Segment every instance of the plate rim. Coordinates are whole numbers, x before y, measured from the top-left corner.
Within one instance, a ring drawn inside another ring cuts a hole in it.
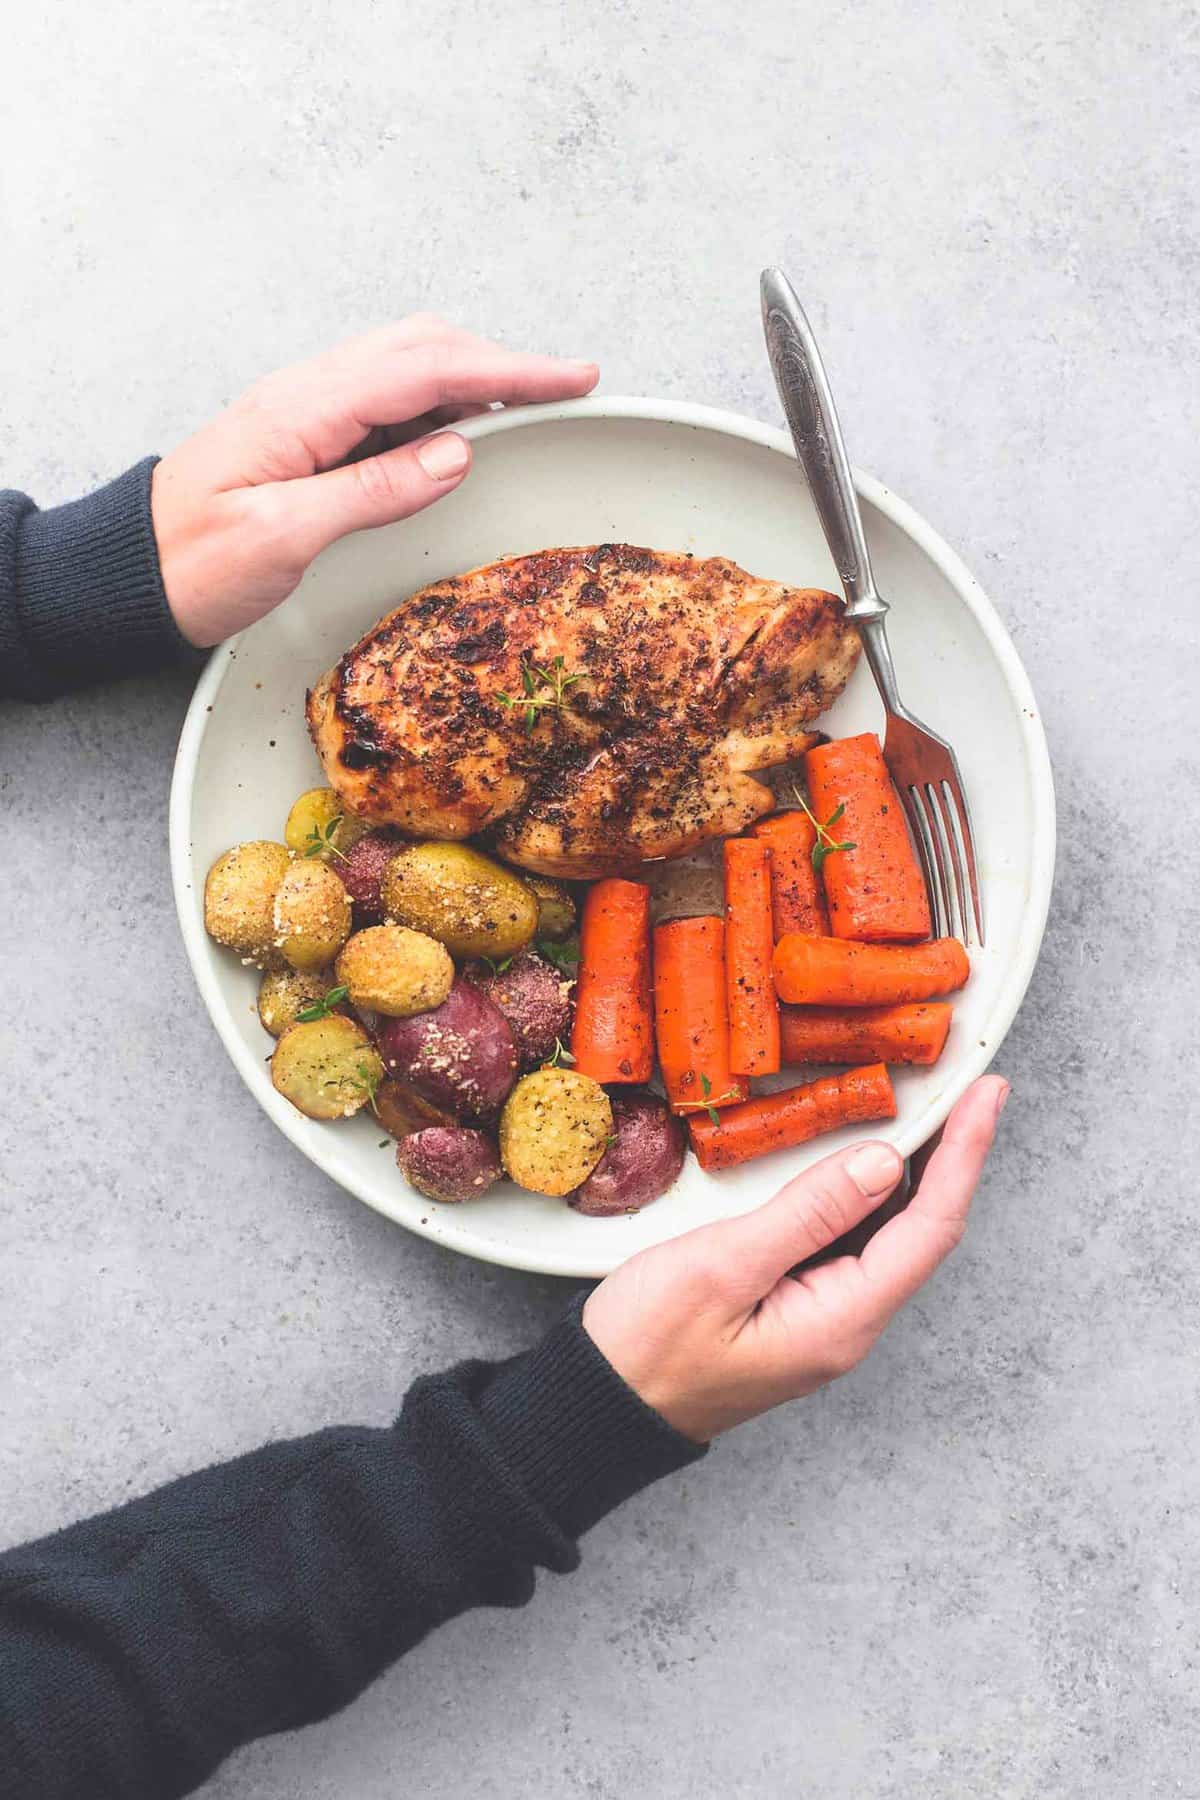
[[[252,1096],[295,1147],[341,1188],[391,1221],[435,1243],[497,1266],[574,1279],[599,1279],[626,1259],[614,1241],[615,1259],[601,1268],[564,1253],[532,1255],[481,1242],[454,1209],[438,1209],[437,1224],[404,1218],[357,1183],[322,1136],[310,1141],[306,1121],[268,1084],[261,1062],[237,1036],[211,960],[211,946],[195,908],[190,819],[196,769],[211,712],[244,632],[215,647],[196,684],[182,726],[173,766],[169,804],[169,856],[176,913],[192,973],[219,1039]],[[988,1021],[986,1042],[973,1044],[956,1075],[912,1128],[892,1140],[906,1158],[942,1123],[963,1090],[990,1066],[1022,1003],[1039,956],[1049,910],[1056,856],[1056,815],[1053,776],[1044,728],[1030,681],[1008,631],[984,589],[959,556],[915,508],[874,477],[856,467],[852,470],[856,491],[924,552],[962,599],[986,637],[1016,705],[1030,776],[1033,809],[1030,887],[1013,964],[999,1003]],[[664,398],[615,395],[498,410],[462,422],[454,428],[470,441],[542,424],[583,420],[640,420],[705,430],[774,450],[796,463],[794,445],[785,430],[719,407]]]

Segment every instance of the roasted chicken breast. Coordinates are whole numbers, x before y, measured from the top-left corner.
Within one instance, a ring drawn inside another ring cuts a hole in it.
[[[450,839],[486,834],[507,861],[549,875],[583,879],[628,870],[647,860],[680,856],[711,837],[738,832],[774,806],[772,794],[752,773],[792,758],[811,746],[811,724],[841,692],[859,656],[858,639],[834,594],[756,579],[729,562],[609,543],[508,558],[432,584],[411,597],[374,627],[308,694],[308,722],[329,783],[353,813],[417,836]]]

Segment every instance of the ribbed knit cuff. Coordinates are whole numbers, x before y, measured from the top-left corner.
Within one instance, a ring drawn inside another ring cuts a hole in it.
[[[147,672],[166,663],[200,658],[176,627],[164,593],[151,514],[151,478],[157,458],[149,457],[91,495],[46,511],[28,510],[19,520],[15,550],[15,611],[25,662],[32,673],[31,698],[46,698],[78,686]]]
[[[529,1495],[574,1539],[634,1492],[704,1456],[706,1448],[679,1434],[621,1379],[581,1325],[583,1295],[532,1352],[502,1367],[480,1396],[479,1408],[491,1436],[501,1445],[506,1462]]]

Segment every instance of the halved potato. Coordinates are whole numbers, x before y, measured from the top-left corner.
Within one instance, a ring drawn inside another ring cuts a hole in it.
[[[506,958],[531,940],[538,925],[538,900],[529,886],[519,876],[466,844],[427,842],[411,844],[398,852],[389,864],[382,883],[383,908],[389,920],[429,934],[457,957]]]
[[[441,1006],[454,982],[454,964],[445,947],[426,934],[391,923],[361,930],[350,937],[336,960],[336,981],[347,986],[354,1006],[390,1016],[406,1017]]]
[[[346,811],[340,799],[330,787],[318,787],[305,791],[294,803],[288,815],[284,835],[287,847],[299,856],[329,862],[344,854],[370,829],[369,825]]]
[[[299,1012],[318,1001],[337,984],[333,970],[299,971],[286,966],[282,970],[265,972],[260,983],[257,1002],[258,1013],[265,1030],[278,1039],[289,1026],[297,1022]]]
[[[293,1024],[281,1035],[271,1060],[272,1083],[302,1114],[315,1119],[331,1119],[353,1115],[370,1102],[383,1076],[382,1060],[360,1023],[336,1014],[320,1020]]]
[[[511,1178],[522,1187],[539,1194],[562,1197],[581,1185],[600,1161],[613,1134],[613,1106],[603,1088],[589,1077],[564,1067],[545,1067],[521,1079],[512,1091],[501,1114],[499,1136],[501,1163]]]
[[[239,844],[220,856],[208,872],[204,895],[204,915],[207,932],[217,941],[235,951],[245,959],[262,964],[280,961],[275,948],[274,904],[277,891],[291,863],[286,846],[272,841],[258,840]]]
[[[320,860],[300,860],[291,862],[277,890],[274,905],[274,940],[287,962],[297,970],[306,971],[323,968],[333,960],[351,932],[352,916],[351,901],[340,879]]]
[[[375,1097],[375,1115],[383,1129],[391,1136],[398,1140],[432,1125],[451,1125],[457,1122],[453,1113],[427,1099],[411,1084],[401,1079],[385,1075]]]

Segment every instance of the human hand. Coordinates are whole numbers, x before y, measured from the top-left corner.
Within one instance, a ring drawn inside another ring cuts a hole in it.
[[[261,379],[220,415],[159,462],[153,473],[152,514],[167,599],[180,630],[195,646],[208,647],[250,624],[287,598],[316,554],[344,534],[406,518],[457,488],[470,467],[471,447],[461,435],[441,428],[500,403],[548,401],[587,394],[599,378],[596,365],[510,351],[429,315],[417,315]]]
[[[977,1080],[952,1110],[914,1196],[855,1256],[840,1256],[793,1278],[788,1272],[849,1231],[882,1203],[901,1177],[903,1162],[894,1148],[874,1141],[831,1156],[788,1183],[773,1199],[749,1214],[707,1226],[634,1256],[592,1292],[583,1310],[583,1326],[618,1373],[676,1429],[700,1443],[789,1399],[805,1396],[853,1368],[865,1357],[894,1314],[927,1281],[963,1235],[969,1206],[1010,1088],[998,1075]]]

